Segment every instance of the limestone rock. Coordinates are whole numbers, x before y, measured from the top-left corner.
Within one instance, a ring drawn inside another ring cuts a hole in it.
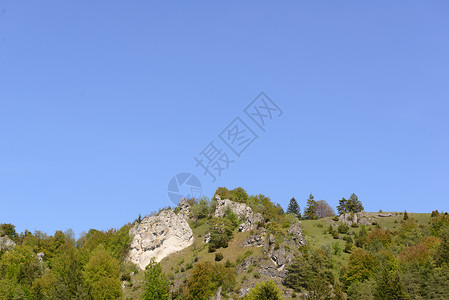
[[[163,210],[156,216],[145,217],[140,224],[136,224],[129,232],[132,237],[132,240],[129,255],[129,260],[139,266],[143,270],[150,262],[153,257],[157,263],[167,256],[183,249],[189,246],[193,243],[193,233],[186,220],[181,216],[176,214],[171,210]]]
[[[294,241],[296,246],[299,247],[308,245],[307,244],[307,243],[300,226],[302,224],[299,222],[297,222],[290,227],[287,232],[288,234],[292,235],[293,241]]]
[[[16,246],[16,243],[12,241],[9,237],[10,236],[4,235],[6,236],[0,237],[0,250],[9,250]]]
[[[359,212],[357,213],[345,213],[340,215],[339,217],[339,221],[349,226],[356,224],[361,225],[367,225],[371,224],[372,220],[372,218],[367,215],[367,214],[363,212]]]
[[[40,252],[38,253],[37,254],[37,258],[39,262],[43,261],[43,256],[44,258],[45,254],[41,252]]]
[[[266,232],[265,228],[261,228],[258,232],[254,234],[249,236],[243,243],[243,247],[263,247],[265,242],[265,236]]]
[[[188,219],[190,217],[191,209],[190,204],[184,199],[186,198],[181,198],[181,199],[178,205],[180,209],[180,210],[179,214],[183,216],[184,218]]]
[[[217,203],[216,204],[215,217],[224,217],[227,208],[228,206],[235,215],[239,218],[244,221],[239,227],[238,230],[240,232],[244,232],[249,231],[257,227],[258,223],[263,221],[263,216],[259,213],[254,214],[252,210],[249,206],[245,204],[232,201],[228,199],[223,200],[216,196]]]

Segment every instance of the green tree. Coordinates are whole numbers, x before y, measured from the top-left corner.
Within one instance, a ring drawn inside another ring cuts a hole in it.
[[[358,281],[362,282],[370,278],[374,273],[377,267],[378,263],[373,255],[366,251],[362,249],[358,248],[352,252],[349,258],[349,262],[344,277],[347,287],[353,283]]]
[[[148,300],[162,300],[169,299],[169,283],[166,278],[159,263],[155,262],[154,257],[146,268],[145,274],[144,285],[144,290],[143,299]]]
[[[235,284],[235,270],[231,268],[227,268],[224,264],[217,263],[213,264],[209,262],[204,262],[195,264],[192,274],[187,283],[187,289],[185,298],[195,300],[210,299],[216,292],[221,285],[223,292],[232,289]]]
[[[279,300],[283,299],[282,295],[280,290],[272,280],[264,282],[258,284],[252,289],[249,292],[245,297],[244,299],[247,300]]]
[[[341,214],[351,212],[355,213],[360,212],[364,210],[363,206],[361,202],[356,195],[356,194],[352,193],[349,199],[341,198],[343,199],[339,200],[339,204],[337,207],[338,213]]]
[[[39,282],[40,285],[45,285],[45,283],[53,277],[54,279],[54,294],[57,299],[70,299],[74,298],[82,291],[87,294],[84,284],[84,280],[82,272],[82,266],[80,260],[79,250],[71,244],[65,244],[60,247],[59,252],[51,262],[52,276],[47,278],[47,281]]]
[[[313,286],[313,281],[318,275],[325,279],[328,284],[332,284],[334,281],[334,277],[332,273],[332,268],[333,266],[330,259],[324,251],[320,249],[307,252],[305,252],[301,255],[295,258],[289,266],[287,266],[287,275],[284,280],[285,285],[299,292],[303,287],[310,290]]]
[[[192,218],[196,221],[207,217],[209,213],[210,201],[204,196],[203,196],[197,201],[195,201],[191,209],[191,214]]]
[[[289,214],[293,214],[297,216],[299,218],[301,218],[300,208],[295,198],[293,197],[290,201],[287,209],[287,213]]]
[[[317,217],[317,203],[314,199],[314,197],[311,192],[311,195],[310,193],[309,197],[307,200],[307,205],[304,211],[304,216],[308,219],[316,219]]]
[[[377,300],[402,300],[409,299],[409,296],[406,294],[404,286],[399,276],[397,271],[392,273],[386,269],[383,269],[380,275],[376,281],[375,298]]]
[[[222,247],[225,248],[228,246],[228,243],[232,237],[235,226],[232,221],[227,218],[212,218],[210,221],[210,227],[209,225],[210,230],[209,251],[214,251],[217,249]]]
[[[121,283],[119,277],[120,268],[118,260],[114,259],[104,248],[101,244],[92,254],[85,268],[84,273],[85,280],[89,288],[89,293],[94,300],[99,299],[103,300],[110,299],[118,299],[122,296]]]
[[[0,224],[0,237],[3,236],[7,235],[8,236],[12,239],[14,239],[18,236],[15,229],[15,226],[11,224],[6,224],[6,223],[4,224]]]
[[[409,218],[407,211],[404,212],[403,220],[408,220]]]
[[[347,202],[348,200],[343,197],[340,201],[339,199],[339,205],[337,207],[338,214],[340,215],[344,213],[347,213],[348,211]]]
[[[206,262],[204,263],[196,263],[191,276],[187,283],[187,288],[188,290],[186,299],[197,300],[209,299],[214,293],[214,287],[211,274],[212,272],[211,262]]]

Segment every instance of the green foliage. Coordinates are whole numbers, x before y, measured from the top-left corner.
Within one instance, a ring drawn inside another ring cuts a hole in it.
[[[337,229],[338,233],[343,234],[347,234],[349,232],[349,228],[347,224],[343,223],[340,223]]]
[[[341,198],[343,199],[339,200],[339,204],[337,207],[338,213],[341,214],[351,212],[355,213],[360,212],[364,210],[363,206],[360,200],[358,200],[358,197],[353,193],[351,195],[349,199]]]
[[[341,254],[342,250],[340,243],[337,241],[332,244],[332,253],[337,256]]]
[[[204,218],[208,217],[209,214],[211,201],[204,196],[197,201],[195,199],[191,205],[191,217],[195,220],[197,221]]]
[[[220,247],[226,248],[233,235],[234,225],[229,219],[225,218],[212,218],[209,222],[210,234],[209,251],[214,251]]]
[[[449,216],[447,212],[445,213],[438,213],[438,211],[436,211],[437,213],[430,219],[429,223],[432,235],[436,236],[440,236],[444,231],[447,228],[449,228]]]
[[[108,251],[107,252],[101,244],[97,249],[94,250],[89,260],[84,269],[84,278],[89,290],[89,293],[92,297],[92,299],[115,299],[120,298],[122,293],[121,284],[119,277],[120,266],[118,261],[111,256]]]
[[[301,214],[299,205],[295,198],[293,197],[290,201],[287,210],[287,214],[293,214],[297,216],[299,218],[301,218]]]
[[[405,211],[403,216],[403,220],[405,221],[409,219],[409,217],[407,211]]]
[[[246,295],[244,299],[247,300],[279,300],[283,299],[282,294],[280,290],[276,285],[275,283],[270,280],[270,281],[260,283],[250,290],[248,294]]]
[[[232,268],[227,268],[222,264],[213,264],[209,262],[195,264],[192,274],[187,283],[187,288],[185,298],[194,300],[201,299],[210,299],[214,294],[220,285],[224,292],[232,288],[235,284],[235,272]]]
[[[215,261],[221,261],[223,258],[223,254],[220,252],[216,252],[215,255]]]
[[[144,285],[144,289],[143,300],[169,300],[169,283],[166,278],[159,263],[155,262],[154,257],[147,266],[145,272]]]
[[[329,284],[333,284],[334,278],[332,271],[333,266],[329,258],[323,250],[319,249],[303,253],[303,255],[296,257],[294,261],[287,267],[287,275],[284,280],[285,285],[299,292],[303,288],[309,289],[313,288],[314,283],[313,281],[317,276],[321,276],[322,279]]]
[[[5,235],[10,237],[10,238],[14,240],[18,235],[17,234],[16,229],[15,231],[15,226],[11,224],[9,224],[3,223],[5,224],[0,224],[0,237],[5,236]]]
[[[219,195],[221,199],[228,199],[237,202],[242,203],[246,203],[248,199],[248,195],[246,191],[243,188],[239,187],[234,189],[230,191],[225,187],[219,187],[216,191],[214,195]]]
[[[265,223],[266,222],[272,221],[276,221],[282,223],[284,217],[284,213],[282,207],[278,204],[271,202],[270,198],[260,194],[256,196],[249,196],[247,203],[252,209],[254,213],[260,213],[264,218]]]
[[[59,299],[68,299],[75,298],[80,293],[87,293],[87,289],[85,287],[80,254],[77,248],[70,244],[64,244],[61,248],[58,254],[52,261],[51,269],[54,280],[54,295]]]
[[[19,284],[25,287],[31,287],[33,280],[41,275],[42,269],[39,264],[37,260],[36,254],[33,252],[31,247],[22,245],[19,245],[14,248],[3,255],[0,261],[0,279],[4,279],[8,280],[8,284],[12,283],[14,285]]]
[[[399,276],[397,271],[391,274],[387,269],[383,269],[381,273],[378,277],[376,281],[376,287],[374,295],[376,300],[402,300],[409,299],[409,296],[406,294],[404,286]]]
[[[317,213],[317,203],[314,199],[314,195],[310,194],[308,199],[307,200],[307,205],[305,209],[304,210],[304,217],[308,219],[316,219],[318,218]]]
[[[355,282],[359,281],[363,282],[363,281],[368,279],[375,273],[378,263],[375,258],[372,254],[362,249],[358,248],[352,252],[349,258],[349,262],[344,277],[347,287],[348,286]]]

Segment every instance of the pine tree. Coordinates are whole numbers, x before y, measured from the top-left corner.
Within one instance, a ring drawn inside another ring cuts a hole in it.
[[[391,274],[388,270],[384,269],[381,273],[377,280],[377,283],[375,293],[375,299],[382,299],[393,300],[410,299],[406,292],[403,284],[397,272]]]
[[[358,200],[358,198],[353,192],[350,197],[349,199],[341,198],[343,199],[339,200],[339,204],[337,207],[338,212],[340,215],[344,213],[352,212],[355,213],[360,212],[364,210],[364,208],[360,200]]]
[[[404,212],[403,220],[408,220],[409,218],[408,213],[407,215],[407,211]]]
[[[317,217],[316,211],[317,207],[316,208],[317,203],[314,199],[314,197],[311,192],[308,200],[307,201],[307,205],[304,211],[304,216],[309,219],[316,219]]]
[[[287,209],[287,213],[289,213],[294,214],[298,216],[298,218],[301,218],[300,208],[295,198],[293,197],[290,201],[290,202]]]

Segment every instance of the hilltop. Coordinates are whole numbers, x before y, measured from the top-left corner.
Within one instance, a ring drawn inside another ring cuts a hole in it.
[[[269,294],[269,299],[375,299],[444,298],[448,296],[449,271],[449,217],[447,213],[365,212],[362,204],[354,194],[349,198],[340,200],[337,217],[326,202],[315,201],[311,194],[302,213],[296,200],[292,199],[286,211],[264,195],[250,196],[241,188],[230,190],[219,188],[212,199],[182,199],[176,207],[168,207],[127,224],[118,230],[100,231],[92,229],[86,235],[75,241],[70,233],[56,232],[52,237],[40,232],[16,234],[12,224],[2,224],[0,228],[0,299],[22,298],[27,299],[165,299],[256,299]]]

